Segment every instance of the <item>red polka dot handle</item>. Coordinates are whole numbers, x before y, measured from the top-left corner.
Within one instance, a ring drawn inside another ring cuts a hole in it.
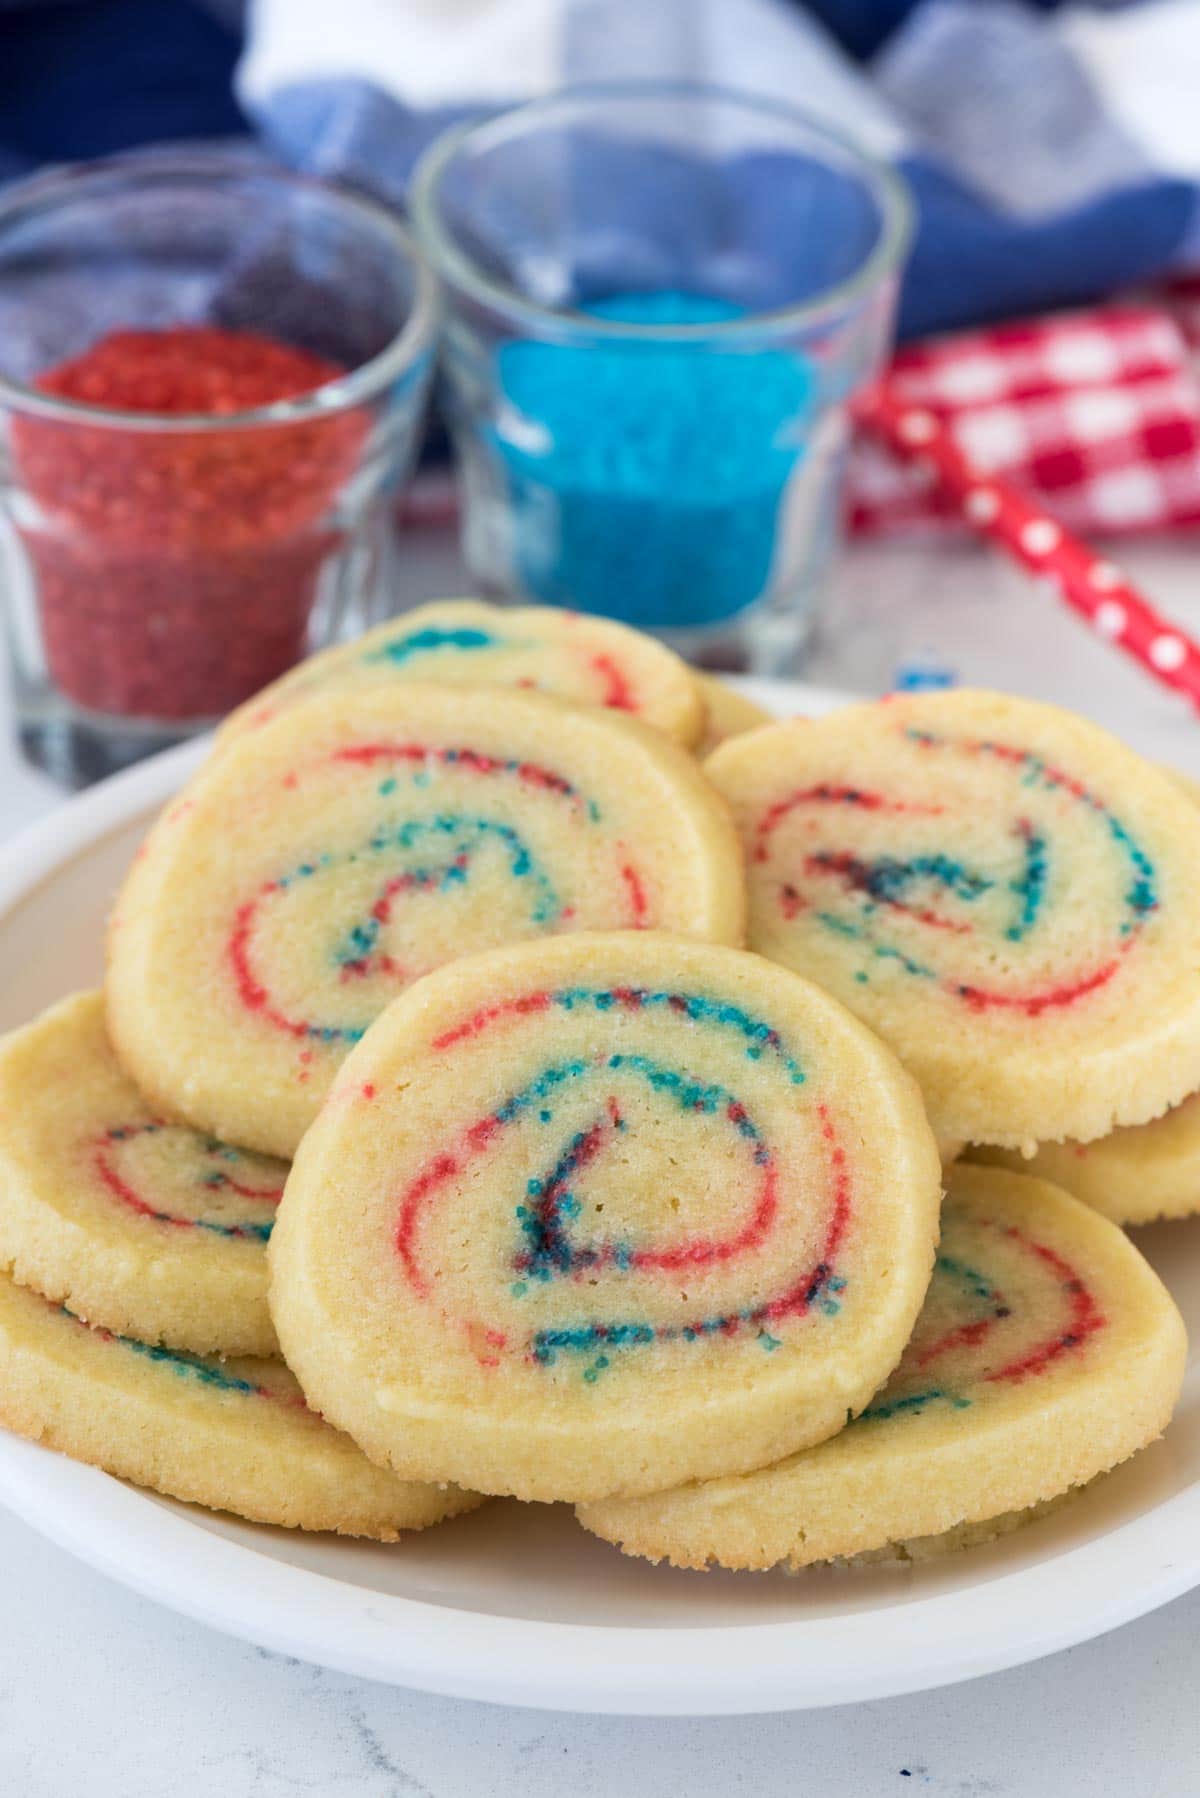
[[[884,441],[903,459],[930,471],[945,491],[959,502],[965,520],[981,534],[999,543],[1028,570],[1051,583],[1066,604],[1085,617],[1099,634],[1121,648],[1161,683],[1184,694],[1200,708],[1200,647],[1183,631],[1162,617],[1117,566],[1099,557],[1007,482],[982,474],[962,452],[944,421],[934,411],[911,405],[883,383],[868,391],[855,403],[858,423]]]

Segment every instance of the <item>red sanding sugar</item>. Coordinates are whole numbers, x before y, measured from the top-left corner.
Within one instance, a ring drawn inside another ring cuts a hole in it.
[[[303,653],[321,569],[341,534],[328,520],[334,500],[359,460],[371,420],[361,409],[267,425],[129,430],[114,425],[21,416],[13,423],[14,468],[27,500],[19,530],[31,561],[50,676],[64,695],[83,707],[113,714],[170,720],[216,717],[291,666]],[[65,399],[132,413],[232,415],[309,393],[346,372],[336,363],[256,333],[181,325],[164,330],[119,330],[38,376],[37,388]]]

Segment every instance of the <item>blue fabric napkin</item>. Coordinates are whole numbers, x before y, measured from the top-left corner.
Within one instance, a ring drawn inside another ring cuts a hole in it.
[[[402,201],[414,160],[434,132],[473,106],[494,105],[571,83],[632,76],[707,79],[794,101],[830,119],[903,169],[918,200],[918,232],[902,298],[901,332],[910,335],[1089,300],[1200,260],[1200,132],[1195,129],[1195,93],[1200,90],[1200,8],[1191,0],[1147,0],[1125,5],[1041,6],[1014,0],[817,0],[806,8],[781,0],[472,0],[441,8],[383,0],[338,0],[336,43],[325,0],[256,0],[238,91],[269,146],[289,161]]]
[[[1200,140],[1193,97],[1200,89],[1200,6],[1193,0],[1057,3],[1053,0],[581,0],[260,0],[251,0],[242,23],[246,39],[234,99],[230,86],[242,0],[0,0],[0,178],[48,161],[96,154],[154,139],[226,137],[249,120],[268,154],[403,203],[415,158],[448,121],[570,84],[625,77],[710,80],[792,101],[824,116],[905,171],[918,202],[918,232],[903,292],[900,330],[905,336],[1075,303],[1200,263]],[[769,159],[745,170],[745,201],[771,229]]]

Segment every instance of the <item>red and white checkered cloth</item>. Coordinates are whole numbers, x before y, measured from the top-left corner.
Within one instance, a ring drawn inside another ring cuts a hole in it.
[[[968,332],[904,347],[894,360],[889,383],[902,400],[936,412],[980,472],[1009,480],[1076,533],[1103,537],[1200,525],[1200,281],[1191,281],[1145,303],[1116,304]],[[918,472],[895,461],[885,447],[864,439],[855,445],[849,477],[849,512],[852,528],[868,534],[931,527],[963,530],[958,505],[923,486]]]

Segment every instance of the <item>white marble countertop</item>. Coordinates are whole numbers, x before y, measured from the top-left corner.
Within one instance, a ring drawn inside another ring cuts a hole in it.
[[[916,1697],[791,1716],[683,1721],[549,1715],[415,1695],[332,1674],[232,1641],[153,1606],[87,1570],[0,1510],[0,1561],[4,1626],[0,1633],[0,1795],[37,1798],[279,1798],[641,1798],[642,1794],[768,1798],[871,1798],[927,1791],[931,1798],[1097,1798],[1120,1790],[1142,1798],[1195,1798],[1200,1789],[1200,1591],[1103,1639],[1019,1670]],[[964,679],[1051,698],[1092,714],[1145,751],[1200,775],[1200,719],[1089,635],[1042,594],[979,551],[917,546],[857,549],[844,565],[810,675],[825,684],[877,689],[913,654],[930,652]],[[1200,553],[1146,545],[1126,559],[1164,608],[1200,631]],[[0,715],[0,838],[47,812],[62,794],[18,761]],[[445,545],[414,543],[406,563],[407,599],[462,588]]]

